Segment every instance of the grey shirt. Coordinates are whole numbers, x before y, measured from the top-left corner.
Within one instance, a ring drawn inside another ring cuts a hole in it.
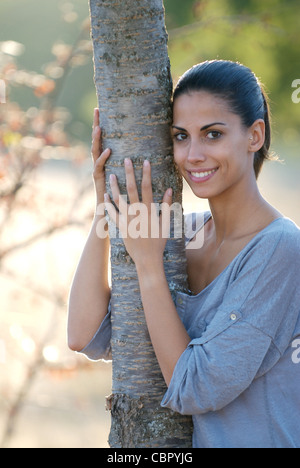
[[[211,284],[198,295],[177,294],[176,307],[192,341],[178,361],[168,390],[162,401],[162,405],[180,413],[192,415],[194,424],[193,448],[300,448],[300,291],[299,282],[300,260],[300,230],[292,221],[282,218],[275,221],[255,237]],[[82,352],[92,359],[108,358],[111,334],[110,314],[108,314],[94,338]],[[200,229],[210,217],[207,213]]]

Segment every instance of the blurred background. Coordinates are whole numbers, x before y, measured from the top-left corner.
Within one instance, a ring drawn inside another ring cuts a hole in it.
[[[89,230],[94,208],[90,143],[93,109],[97,105],[93,79],[92,48],[89,33],[88,0],[13,0],[1,0],[0,9],[0,306],[0,446],[12,448],[77,448],[106,447],[111,418],[105,410],[105,396],[110,394],[111,368],[109,363],[92,363],[68,350],[66,344],[66,317],[68,293],[73,274]],[[300,3],[294,0],[165,0],[167,26],[170,38],[169,48],[174,82],[187,69],[201,61],[215,58],[237,60],[252,68],[265,84],[271,101],[274,134],[273,149],[283,162],[267,163],[260,179],[260,187],[265,197],[288,217],[300,224],[299,152],[300,134],[300,105],[295,80],[300,80]],[[185,188],[184,201],[188,211],[205,209],[207,205],[193,198]]]

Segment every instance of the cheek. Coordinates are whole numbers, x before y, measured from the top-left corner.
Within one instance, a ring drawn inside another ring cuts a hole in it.
[[[235,168],[243,166],[247,163],[247,152],[245,148],[244,142],[239,141],[241,140],[235,139],[237,140],[232,140],[223,144],[221,148],[220,146],[215,154],[215,158],[220,162],[222,166],[225,166],[229,168]]]

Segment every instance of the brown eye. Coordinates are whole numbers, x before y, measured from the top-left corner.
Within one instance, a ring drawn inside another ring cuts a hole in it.
[[[222,133],[221,132],[214,130],[216,131],[210,131],[207,135],[208,138],[212,140],[214,140],[219,139],[222,135]]]
[[[174,135],[174,139],[179,142],[185,141],[187,137],[187,135],[182,133],[181,133]]]

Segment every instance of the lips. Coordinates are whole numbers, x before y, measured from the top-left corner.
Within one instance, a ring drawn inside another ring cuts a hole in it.
[[[215,169],[206,169],[195,171],[188,171],[188,174],[191,181],[196,183],[205,182],[211,179],[218,170],[218,168],[213,168]]]

